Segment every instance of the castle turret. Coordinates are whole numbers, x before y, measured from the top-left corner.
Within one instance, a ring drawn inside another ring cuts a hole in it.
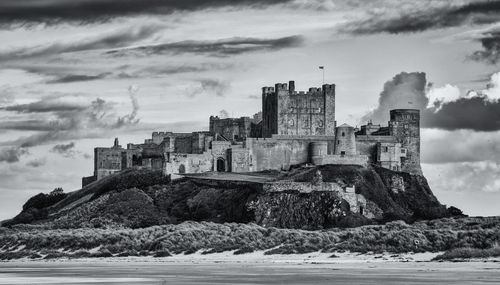
[[[324,118],[325,130],[325,135],[329,136],[333,136],[335,133],[336,124],[335,117],[335,84],[325,84],[321,87],[324,94],[324,108],[325,108],[324,112],[325,120]]]
[[[353,127],[346,124],[344,124],[336,128],[336,133],[335,140],[336,138],[335,147],[335,155],[355,155],[356,151],[355,132]]]
[[[400,143],[402,148],[406,149],[406,157],[401,160],[401,169],[402,171],[414,174],[422,174],[420,163],[420,111],[415,109],[396,109],[390,111],[389,131],[391,136],[395,137],[397,142]]]
[[[119,141],[117,137],[116,139],[115,137],[114,142],[113,148],[121,148],[121,145],[119,145]]]
[[[289,89],[288,87],[289,93],[293,94],[295,91],[295,82],[293,81],[289,81]]]
[[[278,124],[277,123],[278,118],[277,117],[278,102],[277,97],[275,91],[273,87],[263,87],[262,90],[262,137],[271,137],[272,135],[277,133]]]
[[[311,143],[311,163],[312,163],[316,165],[322,165],[323,163],[323,158],[327,156],[328,154],[328,146],[327,141],[316,141]]]

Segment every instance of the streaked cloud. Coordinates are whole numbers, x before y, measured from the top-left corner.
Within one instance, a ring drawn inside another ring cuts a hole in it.
[[[21,130],[39,131],[35,134],[25,136],[9,141],[0,143],[3,145],[10,145],[18,148],[27,148],[52,142],[98,136],[110,130],[130,127],[138,124],[139,120],[137,117],[139,106],[134,92],[128,92],[132,103],[132,111],[128,114],[120,116],[116,112],[114,103],[98,98],[89,103],[73,102],[62,96],[45,97],[38,101],[32,103],[7,106],[3,108],[5,111],[14,112],[21,114],[34,115],[47,114],[48,117],[42,117],[25,121],[13,120],[0,123],[0,129],[23,131]],[[15,160],[15,152],[10,151],[4,160]]]
[[[302,36],[295,35],[271,39],[259,38],[243,38],[239,37],[209,41],[202,41],[190,40],[178,42],[142,46],[131,48],[113,50],[106,52],[106,54],[116,56],[132,55],[139,56],[146,56],[168,54],[181,54],[185,53],[209,55],[210,56],[223,57],[247,53],[262,51],[273,51],[288,48],[297,47],[303,44],[304,40]]]
[[[371,10],[359,19],[348,23],[342,28],[343,31],[355,34],[365,34],[388,33],[392,34],[420,32],[429,30],[467,25],[484,24],[494,23],[500,21],[500,1],[496,0],[480,0],[477,1],[395,1],[399,5],[391,6],[389,3],[388,8],[383,4],[376,9]]]
[[[187,1],[181,0],[123,0],[119,1],[109,0],[74,0],[70,1],[62,0],[39,1],[27,0],[4,0],[0,2],[0,21],[6,23],[14,22],[27,23],[32,22],[57,23],[61,21],[75,21],[83,23],[98,21],[105,21],[115,17],[131,16],[145,14],[153,15],[164,14],[170,14],[176,11],[189,11],[222,7],[263,7],[280,3],[288,2],[288,0],[194,0]]]
[[[129,27],[106,32],[93,36],[86,35],[81,38],[74,38],[70,40],[57,41],[39,45],[13,48],[6,50],[0,51],[0,60],[4,61],[21,60],[25,60],[29,58],[40,57],[45,57],[55,55],[60,56],[60,54],[93,50],[109,49],[127,46],[150,37],[164,28],[164,26],[156,24],[146,24],[136,27]]]

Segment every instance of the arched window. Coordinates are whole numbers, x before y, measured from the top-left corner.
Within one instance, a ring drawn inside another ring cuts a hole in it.
[[[179,167],[179,174],[184,174],[185,172],[185,167],[182,163]]]
[[[342,134],[342,137],[345,137],[345,132],[342,132],[341,136]]]

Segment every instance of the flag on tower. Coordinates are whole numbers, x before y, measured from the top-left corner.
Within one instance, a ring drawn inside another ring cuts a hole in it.
[[[324,66],[319,66],[319,69],[324,69]]]

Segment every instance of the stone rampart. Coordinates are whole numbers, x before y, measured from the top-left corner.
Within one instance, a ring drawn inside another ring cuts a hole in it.
[[[293,191],[297,191],[301,193],[310,193],[315,191],[343,192],[345,191],[339,184],[331,182],[324,182],[319,184],[315,184],[311,182],[305,182],[283,181],[279,181],[277,182],[267,183],[263,185],[264,192],[274,192]]]
[[[369,162],[369,159],[367,155],[325,155],[327,156],[317,157],[314,159],[314,163],[317,165],[333,164],[342,165],[354,165],[367,166]]]

